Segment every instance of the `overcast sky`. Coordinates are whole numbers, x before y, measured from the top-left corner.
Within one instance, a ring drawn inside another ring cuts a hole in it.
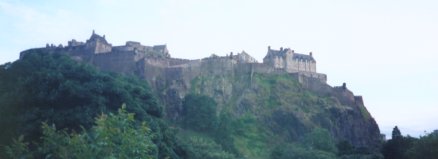
[[[84,41],[90,36],[93,29],[99,34],[105,34],[108,41],[114,45],[122,45],[129,40],[141,42],[146,45],[167,44],[172,57],[195,59],[205,57],[212,54],[223,55],[244,50],[261,62],[269,45],[273,48],[288,47],[302,53],[312,52],[317,61],[317,72],[328,74],[328,83],[334,87],[346,82],[348,88],[358,95],[363,95],[366,106],[378,123],[382,132],[389,135],[394,126],[398,125],[404,135],[418,136],[438,128],[438,4],[436,0],[330,0],[304,0],[300,1],[260,0],[161,0],[154,1],[126,0],[122,1],[112,0],[79,0],[71,1],[49,0],[44,1],[0,0],[0,63],[17,60],[21,50],[37,47],[44,47],[46,43],[62,44],[66,45],[67,41],[73,39]]]

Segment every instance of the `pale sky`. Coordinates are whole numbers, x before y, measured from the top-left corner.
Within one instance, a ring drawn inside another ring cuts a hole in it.
[[[99,34],[105,34],[108,41],[114,45],[121,45],[130,40],[140,42],[145,45],[167,44],[172,57],[195,59],[209,56],[213,53],[223,55],[244,50],[261,62],[267,51],[268,44],[273,48],[288,47],[302,53],[312,52],[317,61],[317,72],[328,74],[328,83],[334,87],[346,81],[348,88],[358,95],[362,95],[368,109],[379,125],[382,132],[389,135],[394,126],[398,125],[404,135],[418,136],[438,128],[438,104],[437,100],[438,78],[438,1],[434,0],[325,0],[265,0],[158,0],[154,1],[150,0],[79,0],[71,1],[49,0],[44,1],[0,0],[0,63],[17,60],[21,50],[37,47],[44,47],[46,43],[62,44],[66,45],[67,41],[73,39],[84,41],[90,36],[93,29]]]

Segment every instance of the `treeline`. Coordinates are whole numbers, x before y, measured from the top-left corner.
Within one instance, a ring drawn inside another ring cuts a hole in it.
[[[419,138],[416,138],[408,136],[403,136],[397,126],[392,130],[392,138],[384,143],[382,150],[382,154],[384,155],[385,159],[438,159],[438,133],[434,133],[428,134]]]
[[[65,55],[40,53],[31,53],[14,62],[5,64],[0,66],[0,128],[0,143],[1,147],[0,158],[6,158],[4,146],[12,144],[12,140],[20,137],[21,141],[29,143],[29,151],[40,151],[32,158],[45,158],[51,155],[50,149],[39,150],[41,145],[48,144],[43,136],[53,124],[59,130],[69,133],[88,133],[95,125],[95,118],[102,114],[115,113],[125,103],[127,111],[135,114],[136,126],[145,121],[150,131],[150,137],[156,148],[157,157],[162,158],[168,157],[177,158],[184,155],[181,148],[176,141],[173,129],[162,119],[163,109],[159,104],[146,83],[140,79],[101,72],[89,65],[78,62]],[[41,123],[46,123],[49,127],[41,128]]]

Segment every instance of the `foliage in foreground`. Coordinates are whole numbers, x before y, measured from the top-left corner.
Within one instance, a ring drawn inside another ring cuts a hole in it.
[[[428,134],[419,138],[419,139],[408,136],[403,136],[397,126],[393,130],[392,135],[392,139],[388,140],[383,146],[382,153],[385,157],[385,159],[436,159],[438,155],[438,133],[434,133]]]
[[[8,155],[12,158],[48,158],[73,159],[96,158],[154,158],[158,158],[158,153],[157,148],[152,141],[153,137],[149,128],[144,122],[140,125],[135,125],[134,114],[127,112],[125,107],[122,107],[117,114],[102,115],[96,118],[95,125],[90,130],[79,133],[68,133],[64,130],[56,130],[55,126],[50,126],[45,123],[42,126],[43,131],[42,142],[36,145],[38,148],[34,150],[30,150],[28,146],[30,144],[23,141],[23,137],[21,137],[10,146],[6,148]]]
[[[184,141],[183,141],[185,144],[184,148],[187,153],[187,158],[194,159],[233,159],[237,157],[233,154],[223,150],[222,146],[218,144],[214,141],[208,138],[205,138],[197,136],[192,136],[194,137],[190,137]]]
[[[286,144],[280,145],[275,149],[273,151],[271,155],[271,159],[297,159],[301,158],[312,159],[333,159],[337,158],[336,154],[337,150],[335,142],[333,138],[327,130],[320,128],[316,128],[306,135],[303,140],[299,143]]]
[[[180,151],[175,139],[173,130],[162,119],[162,108],[157,102],[146,82],[141,79],[102,72],[91,66],[74,60],[64,54],[32,53],[24,56],[19,60],[12,63],[8,63],[0,66],[0,128],[0,146],[10,145],[13,139],[23,134],[23,141],[36,141],[29,144],[31,148],[35,148],[34,144],[38,143],[42,134],[40,124],[45,121],[48,125],[54,124],[59,129],[65,129],[69,132],[79,132],[87,130],[93,126],[95,117],[102,113],[108,114],[115,111],[125,102],[127,106],[125,110],[136,114],[135,118],[137,122],[146,121],[155,137],[152,141],[157,145],[160,158],[170,157],[178,158]],[[3,148],[0,152],[0,158],[5,158]]]

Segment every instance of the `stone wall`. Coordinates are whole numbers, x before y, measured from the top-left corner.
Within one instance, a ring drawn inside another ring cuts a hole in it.
[[[91,63],[101,69],[101,70],[115,72],[125,74],[134,74],[137,69],[136,66],[136,59],[135,61],[136,54],[133,52],[112,52],[108,53],[96,54],[90,59],[90,63]]]

